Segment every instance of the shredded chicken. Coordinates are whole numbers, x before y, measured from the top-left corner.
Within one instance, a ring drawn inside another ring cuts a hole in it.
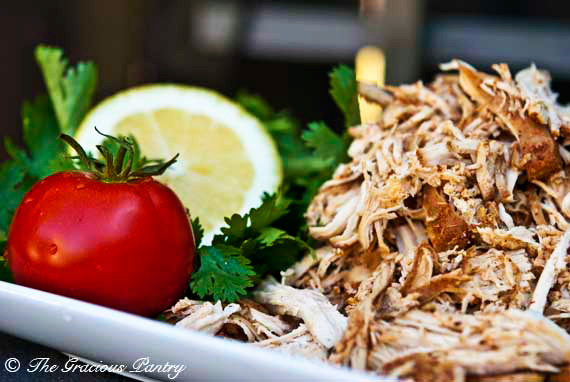
[[[570,272],[567,268],[570,236],[570,147],[570,107],[557,104],[557,96],[550,88],[550,75],[532,66],[512,76],[507,64],[492,65],[496,75],[480,72],[459,59],[441,66],[446,72],[430,83],[379,87],[359,83],[358,90],[363,97],[384,107],[380,121],[348,129],[353,140],[348,150],[350,161],[339,166],[313,199],[306,213],[310,235],[320,243],[315,256],[308,256],[282,274],[282,284],[272,279],[263,282],[254,294],[255,303],[248,300],[226,305],[181,300],[168,314],[180,326],[249,341],[259,346],[414,381],[479,381],[566,380],[570,372]]]
[[[559,273],[563,271],[566,267],[566,257],[570,243],[570,230],[567,230],[561,238],[559,243],[550,256],[544,267],[544,269],[536,286],[533,297],[533,301],[529,309],[537,312],[542,313],[546,305],[547,296],[555,281]]]
[[[376,321],[369,333],[373,345],[366,361],[372,368],[389,372],[404,362],[415,359],[418,355],[430,354],[434,365],[439,363],[456,365],[469,374],[482,375],[507,373],[522,369],[557,373],[558,369],[552,364],[562,364],[570,358],[570,335],[543,316],[517,310],[508,310],[497,313],[463,314],[453,313],[432,313],[414,310],[390,322]],[[339,353],[335,355],[343,358],[348,355]],[[414,375],[416,371],[412,369],[409,374]]]
[[[324,295],[317,291],[306,289],[297,289],[290,286],[280,284],[271,278],[261,284],[255,295],[256,300],[270,307],[276,314],[288,314],[302,319],[309,330],[321,344],[327,348],[332,347],[340,339],[346,328],[347,320],[328,300]]]
[[[241,310],[240,306],[236,304],[230,304],[223,308],[222,305],[219,301],[215,304],[209,302],[187,301],[188,303],[187,310],[189,314],[183,319],[176,323],[178,325],[190,329],[202,331],[212,334],[216,334],[221,329],[223,325],[229,321],[229,317],[233,314]],[[180,309],[181,302],[179,302],[173,310]]]
[[[311,359],[325,361],[327,356],[327,349],[317,341],[304,324],[300,324],[299,327],[288,333],[279,337],[269,338],[263,341],[255,342],[253,343],[259,347],[277,350],[284,353]]]

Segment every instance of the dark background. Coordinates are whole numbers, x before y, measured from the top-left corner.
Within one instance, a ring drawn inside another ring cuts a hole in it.
[[[33,49],[39,42],[62,46],[72,60],[94,60],[100,69],[96,101],[132,85],[153,82],[176,82],[211,87],[231,97],[241,88],[261,94],[277,108],[288,108],[303,121],[323,119],[333,124],[341,120],[327,92],[327,72],[336,62],[352,63],[355,51],[365,43],[381,46],[387,53],[387,82],[393,84],[421,79],[428,82],[437,70],[437,64],[453,57],[460,57],[478,67],[487,67],[497,61],[509,62],[515,71],[532,62],[551,71],[555,79],[554,88],[562,94],[562,101],[570,100],[570,3],[565,1],[541,0],[484,1],[348,0],[264,1],[230,0],[98,0],[86,1],[58,0],[42,1],[2,1],[0,16],[0,34],[2,42],[0,109],[2,117],[0,135],[9,135],[19,141],[21,102],[44,91],[39,71],[33,58]],[[0,160],[6,157],[5,151],[0,147]]]

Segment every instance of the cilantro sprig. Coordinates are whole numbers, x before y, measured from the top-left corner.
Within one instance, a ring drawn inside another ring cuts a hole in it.
[[[191,287],[202,299],[206,296],[210,296],[215,300],[222,300],[230,302],[237,300],[240,296],[246,294],[246,289],[254,285],[252,278],[257,275],[250,263],[250,260],[243,256],[241,250],[232,246],[218,245],[216,246],[207,246],[200,248],[199,252],[201,264],[199,269],[192,275]]]
[[[36,48],[35,54],[36,60],[42,71],[49,94],[41,96],[30,102],[25,102],[22,108],[22,132],[25,148],[17,147],[8,137],[4,141],[4,146],[11,159],[0,164],[0,203],[4,206],[0,210],[0,231],[6,232],[14,211],[26,191],[37,181],[59,169],[59,158],[65,154],[64,144],[57,139],[60,133],[73,133],[91,104],[91,99],[97,79],[95,64],[91,63],[78,63],[76,67],[69,67],[61,49],[41,45]]]
[[[303,255],[312,251],[303,216],[310,201],[322,183],[329,178],[336,167],[348,159],[346,153],[350,140],[345,129],[338,133],[321,121],[310,123],[306,129],[286,111],[275,112],[261,97],[243,92],[236,97],[239,103],[262,122],[277,144],[284,165],[285,181],[280,193],[264,196],[262,205],[243,215],[235,214],[225,219],[226,226],[221,229],[221,234],[215,236],[211,244],[199,247],[198,268],[192,275],[190,285],[191,291],[199,297],[232,302],[247,294],[248,290],[268,274],[276,275],[290,266]],[[359,123],[354,70],[342,65],[330,73],[330,93],[345,116],[347,126]],[[203,231],[196,218],[192,223],[195,235],[201,237]]]
[[[0,258],[0,280],[5,281],[11,281],[11,275],[5,260],[1,255]],[[5,235],[1,232],[0,233],[0,254],[3,253],[6,245],[6,239]]]
[[[275,274],[291,265],[304,253],[311,250],[310,246],[299,238],[290,234],[285,230],[277,227],[278,221],[288,213],[291,202],[280,193],[265,196],[262,205],[257,208],[253,208],[247,213],[243,215],[235,214],[225,219],[226,225],[221,229],[222,233],[215,236],[211,245],[201,246],[198,251],[200,266],[192,275],[190,286],[193,292],[201,298],[208,296],[215,300],[234,301],[247,294],[247,289],[253,286],[263,277],[267,274]],[[201,236],[202,230],[197,219],[192,222],[195,235]]]
[[[5,237],[13,214],[24,195],[33,184],[54,172],[70,168],[69,162],[62,159],[66,156],[65,146],[57,138],[60,133],[73,134],[90,106],[97,79],[97,71],[95,65],[89,62],[70,67],[61,49],[40,45],[35,49],[35,58],[42,72],[49,94],[40,96],[32,101],[25,102],[22,108],[22,132],[24,147],[19,147],[6,137],[3,144],[10,159],[0,164],[0,221],[0,237]],[[5,260],[0,255],[0,280],[10,280],[9,272],[5,266]],[[4,245],[0,238],[0,248]]]
[[[36,60],[42,72],[59,125],[61,132],[72,136],[79,124],[90,107],[97,80],[97,70],[95,64],[91,62],[80,62],[74,67],[70,67],[68,61],[63,55],[63,51],[58,48],[41,45],[36,48],[35,53]]]
[[[357,83],[355,73],[353,69],[345,65],[339,65],[332,70],[329,74],[330,93],[334,101],[344,114],[346,127],[348,127],[360,124],[360,118],[358,102]]]

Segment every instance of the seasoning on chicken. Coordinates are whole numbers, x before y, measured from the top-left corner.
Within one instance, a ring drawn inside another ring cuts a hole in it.
[[[549,317],[565,329],[570,329],[570,273],[565,270],[568,243],[567,230],[570,217],[570,184],[566,174],[570,156],[563,145],[568,142],[567,110],[557,104],[546,74],[532,67],[512,77],[506,64],[494,65],[498,77],[482,73],[457,60],[443,66],[447,70],[458,70],[458,75],[441,75],[430,85],[419,83],[378,90],[360,87],[366,98],[382,104],[384,112],[381,122],[351,128],[354,140],[349,150],[350,162],[342,165],[315,197],[306,215],[313,237],[342,252],[326,267],[330,271],[313,273],[311,267],[288,282],[297,287],[319,288],[349,313],[348,329],[330,357],[331,361],[380,373],[426,380],[421,375],[429,364],[447,379],[501,374],[519,372],[533,373],[556,370],[570,360],[567,347],[568,335],[550,320],[520,312],[530,308]],[[367,269],[360,283],[349,280],[350,268],[362,268],[363,260],[370,252],[379,255],[379,269],[385,264],[393,264],[392,282],[376,296],[372,305],[362,303],[362,289],[374,284],[378,271]],[[545,342],[555,346],[556,360],[549,355],[539,356]],[[338,236],[357,239],[349,246],[337,245]],[[516,334],[520,325],[537,343]],[[553,336],[540,341],[536,336],[547,335],[548,329]],[[485,342],[468,344],[480,335]],[[528,352],[534,345],[539,353]],[[449,326],[441,322],[457,322]]]
[[[353,141],[348,151],[350,161],[339,166],[331,179],[324,183],[306,211],[310,235],[320,243],[315,255],[305,258],[283,273],[282,285],[271,279],[261,284],[254,297],[261,306],[247,300],[225,306],[186,301],[176,305],[170,314],[182,326],[223,333],[226,325],[241,325],[235,337],[262,346],[414,381],[565,380],[570,371],[570,276],[568,251],[570,244],[570,155],[570,108],[557,105],[548,74],[532,66],[512,76],[506,63],[492,66],[498,75],[485,74],[456,59],[441,68],[456,73],[439,75],[432,83],[383,87],[360,83],[359,92],[368,100],[383,105],[381,121],[348,129]]]
[[[431,242],[437,252],[452,249],[456,247],[462,249],[466,247],[468,243],[468,233],[469,231],[467,223],[455,212],[453,208],[435,188],[428,185],[424,187],[423,207],[426,215],[425,219],[426,229]]]

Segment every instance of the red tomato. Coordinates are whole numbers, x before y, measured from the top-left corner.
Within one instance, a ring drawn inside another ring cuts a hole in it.
[[[174,304],[187,287],[195,253],[195,246],[191,227],[182,204],[173,191],[151,178],[122,183],[108,183],[94,179],[91,174],[79,172],[62,172],[48,177],[33,186],[23,199],[15,214],[10,229],[7,246],[7,257],[15,282],[27,286],[146,316],[156,315]]]

